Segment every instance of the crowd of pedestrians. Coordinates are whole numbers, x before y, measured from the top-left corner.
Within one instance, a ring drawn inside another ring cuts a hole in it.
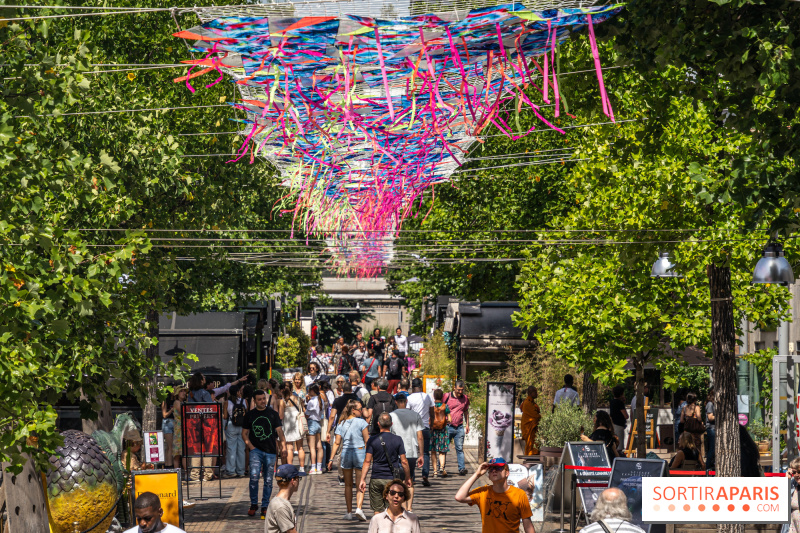
[[[193,375],[186,389],[179,388],[163,406],[164,430],[169,429],[174,464],[181,466],[180,408],[183,402],[222,402],[226,441],[224,462],[218,466],[213,458],[189,460],[189,479],[215,480],[215,470],[224,478],[249,477],[249,516],[262,515],[268,531],[286,531],[295,518],[288,500],[304,475],[336,475],[344,497],[344,520],[371,520],[370,531],[399,530],[419,531],[419,523],[413,513],[415,483],[430,487],[431,453],[434,458],[433,477],[446,477],[445,456],[452,441],[456,449],[459,475],[467,475],[463,447],[464,437],[469,431],[469,402],[463,381],[456,382],[452,392],[434,391],[433,395],[423,392],[423,382],[409,373],[408,339],[398,327],[396,335],[385,340],[377,329],[367,341],[360,335],[349,345],[339,338],[329,359],[314,352],[304,373],[294,373],[283,384],[271,379],[252,384],[245,377],[229,384],[207,383],[202,373]],[[277,481],[278,493],[273,497],[273,483]]]

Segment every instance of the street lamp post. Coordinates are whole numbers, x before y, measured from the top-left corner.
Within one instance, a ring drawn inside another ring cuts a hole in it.
[[[754,269],[752,284],[775,284],[785,286],[792,284],[795,280],[792,268],[785,256],[781,244],[776,241],[770,241],[764,248],[762,255]],[[779,392],[780,378],[780,360],[789,360],[789,322],[781,319],[778,330],[778,355],[773,358],[773,391],[772,426],[773,472],[779,471],[780,465],[780,396]],[[787,422],[791,430],[796,422],[795,417],[797,413],[787,413]],[[787,405],[795,405],[790,400]],[[790,430],[786,436],[794,433]]]

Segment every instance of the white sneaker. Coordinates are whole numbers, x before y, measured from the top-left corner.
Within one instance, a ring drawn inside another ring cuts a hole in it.
[[[314,475],[318,473],[316,469],[316,468],[313,467],[309,470],[308,475]]]
[[[343,517],[344,520],[353,520],[353,516],[352,513],[346,513]]]
[[[299,472],[305,472],[305,470],[303,466],[300,466],[299,468]]]
[[[187,501],[189,500],[184,500],[183,503],[183,507],[186,508],[191,507],[195,505],[195,502]]]
[[[363,521],[367,521],[367,519],[362,509],[358,508],[353,514],[358,520]]]

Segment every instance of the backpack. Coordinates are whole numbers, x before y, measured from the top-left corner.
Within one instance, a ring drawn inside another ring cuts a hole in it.
[[[372,412],[372,417],[370,425],[370,434],[378,434],[380,431],[378,425],[378,419],[380,414],[393,412],[397,408],[393,397],[385,391],[381,391],[377,394],[383,393],[389,396],[388,400],[379,400],[377,396],[373,396],[375,403]]]
[[[439,407],[434,406],[434,416],[433,420],[431,424],[431,428],[435,430],[441,430],[445,428],[446,424],[446,414],[447,404],[445,403],[441,403],[443,404]]]
[[[339,365],[338,374],[345,375],[351,371],[355,369],[354,360],[353,356],[349,355],[343,355],[340,359]]]
[[[232,412],[231,421],[234,426],[241,427],[243,426],[245,417],[247,413],[247,411],[245,403],[238,400],[234,402],[234,406]]]
[[[400,369],[400,363],[401,359],[398,357],[391,357],[389,360],[389,373],[394,376],[401,372]]]

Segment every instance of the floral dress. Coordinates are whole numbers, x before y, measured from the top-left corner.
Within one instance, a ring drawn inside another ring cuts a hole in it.
[[[449,441],[447,425],[441,429],[431,429],[431,452],[446,453],[449,451]],[[441,402],[436,402],[434,407],[440,407],[444,404]],[[449,407],[445,407],[445,413],[449,415],[450,411]]]

